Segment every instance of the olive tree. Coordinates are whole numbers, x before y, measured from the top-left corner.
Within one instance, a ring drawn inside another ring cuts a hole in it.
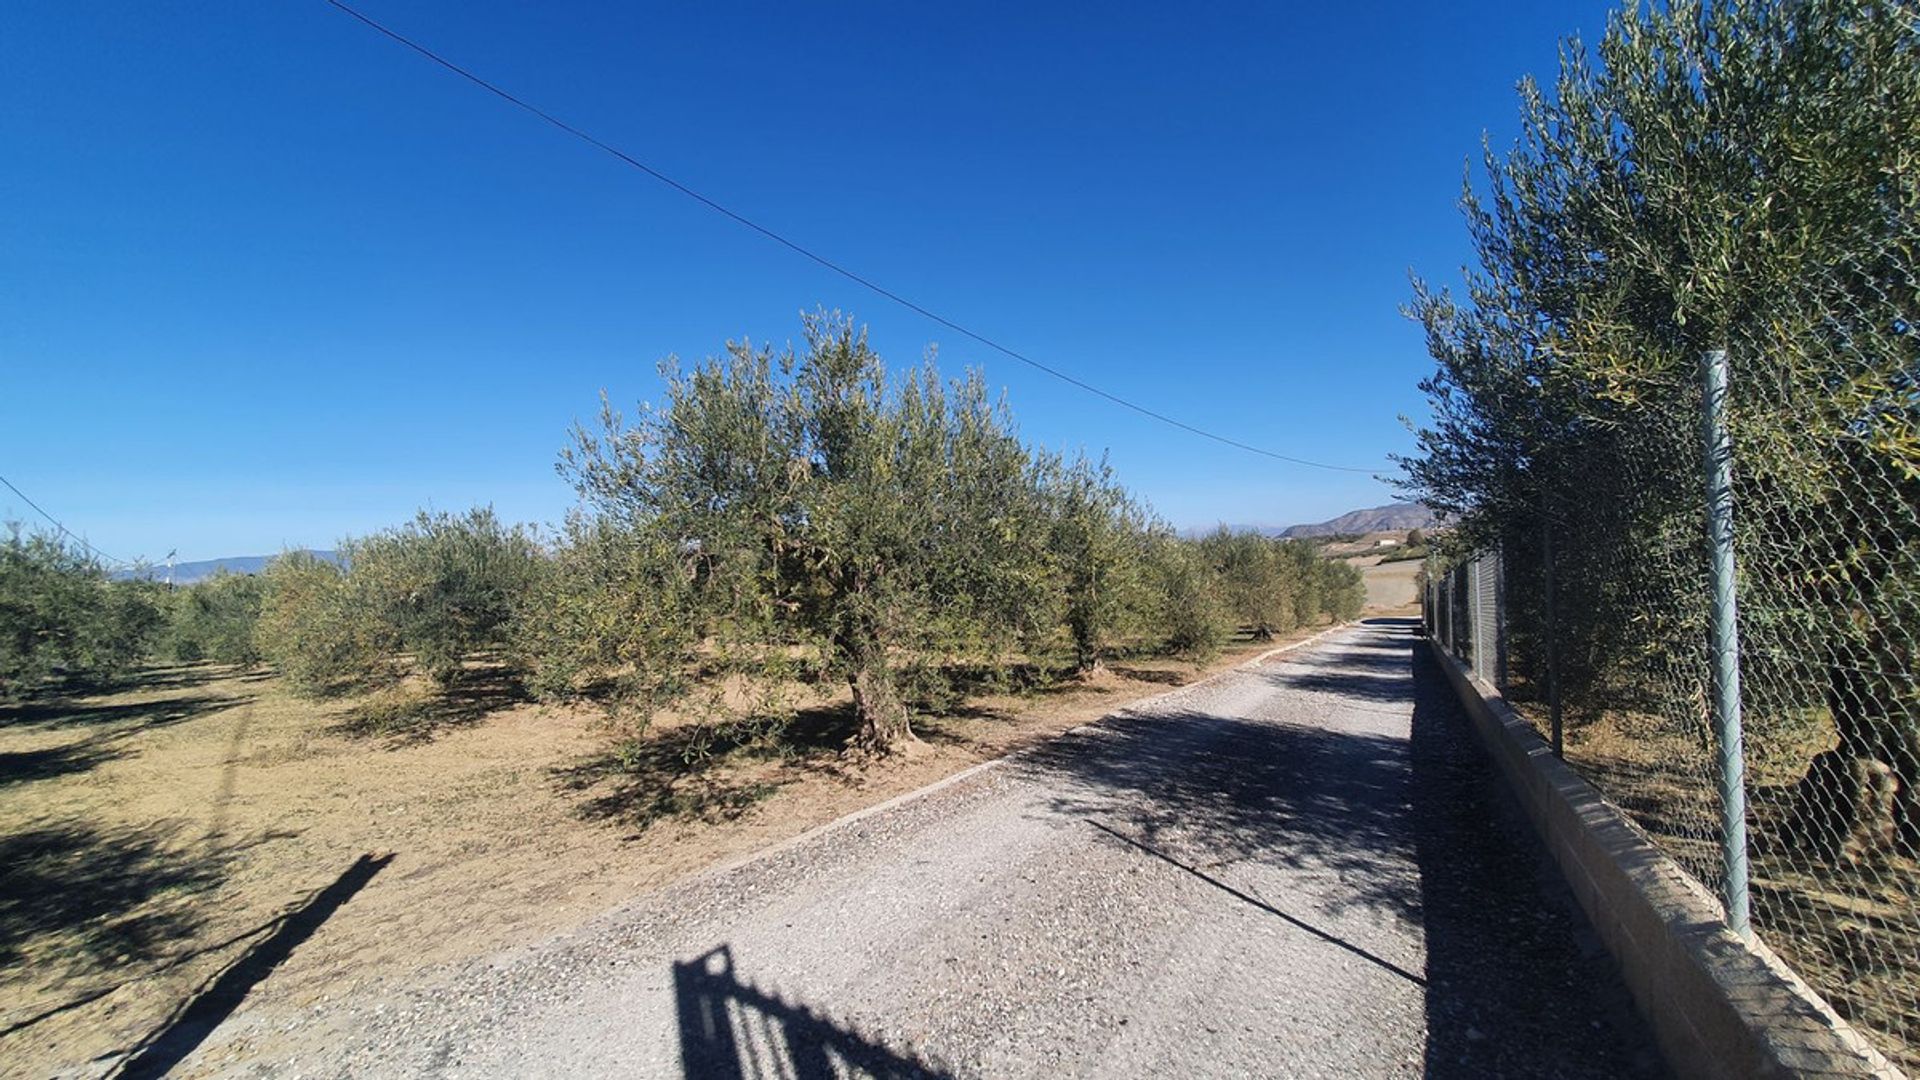
[[[307,551],[287,551],[270,561],[263,572],[261,610],[254,637],[262,656],[281,672],[295,691],[305,694],[326,694],[394,676],[399,639],[391,626],[374,615],[374,609],[356,592],[345,567]]]
[[[513,655],[532,692],[546,699],[572,699],[611,689],[607,699],[617,709],[641,714],[688,691],[685,660],[699,645],[707,629],[695,586],[700,577],[701,553],[655,530],[636,528],[611,516],[575,514],[570,517],[553,551],[551,565],[538,578],[513,624]]]
[[[1232,631],[1220,577],[1199,542],[1182,539],[1161,528],[1153,533],[1148,550],[1149,571],[1154,589],[1153,621],[1160,631],[1165,649],[1197,659],[1206,659],[1217,653]]]
[[[1697,654],[1705,633],[1698,363],[1707,350],[1728,350],[1747,649],[1752,723],[1824,705],[1839,744],[1809,768],[1800,815],[1805,836],[1858,836],[1888,812],[1863,790],[1874,772],[1893,774],[1892,819],[1910,850],[1920,843],[1920,693],[1916,693],[1915,575],[1920,565],[1920,406],[1916,406],[1920,313],[1920,34],[1910,5],[1844,0],[1681,1],[1617,13],[1594,50],[1570,42],[1551,94],[1529,81],[1522,88],[1522,138],[1508,154],[1486,153],[1486,185],[1462,201],[1478,259],[1461,296],[1419,286],[1411,312],[1422,321],[1439,370],[1424,383],[1434,414],[1406,465],[1409,490],[1456,522],[1457,547],[1501,543],[1508,561],[1514,650],[1522,665],[1537,661],[1546,632],[1559,639],[1560,679],[1572,702],[1659,689],[1650,667]],[[1549,629],[1537,587],[1552,539],[1559,615]],[[1809,703],[1789,698],[1801,686],[1823,688]],[[1686,699],[1662,704],[1672,716],[1690,713]]]
[[[1120,642],[1143,635],[1153,617],[1154,586],[1150,556],[1152,522],[1148,513],[1119,482],[1106,461],[1094,462],[1082,455],[1069,459],[1050,457],[1043,460],[1044,492],[1051,523],[1048,546],[1057,567],[1064,621],[1071,643],[1076,673],[1097,671]]]
[[[580,429],[560,464],[592,509],[656,549],[684,552],[704,660],[729,670],[780,676],[803,661],[850,688],[864,744],[885,750],[913,737],[902,682],[917,665],[964,656],[995,656],[1045,633],[1053,585],[1046,548],[1048,529],[1032,458],[977,375],[944,385],[930,364],[893,379],[851,320],[818,313],[804,319],[804,349],[779,353],[742,344],[688,370],[668,367],[665,403],[632,423],[605,407],[598,430]]]
[[[174,659],[181,661],[209,660],[223,664],[249,665],[262,659],[255,635],[265,593],[265,582],[256,575],[221,572],[172,593],[167,640]]]
[[[489,506],[458,514],[420,512],[412,522],[345,543],[341,553],[347,565],[349,590],[357,599],[364,617],[380,625],[376,633],[411,653],[418,666],[441,685],[459,679],[465,661],[478,652],[500,648],[507,643],[510,623],[542,568],[538,541],[531,529],[503,524]]]
[[[163,622],[158,586],[141,579],[110,581],[104,568],[88,552],[52,533],[28,533],[13,525],[0,545],[0,695],[12,696],[52,684],[84,685],[106,683],[124,676],[151,651]]]
[[[1300,625],[1299,606],[1303,591],[1311,586],[1285,548],[1277,542],[1254,532],[1236,532],[1223,527],[1201,539],[1200,548],[1216,573],[1226,610],[1259,640],[1270,640],[1276,632]]]
[[[299,550],[278,556],[266,569],[256,639],[263,654],[302,692],[325,693],[394,679],[406,673],[405,658],[442,687],[459,680],[473,655],[509,646],[517,613],[533,594],[546,567],[536,535],[528,527],[504,525],[489,507],[461,514],[421,512],[412,522],[340,543],[337,562]]]

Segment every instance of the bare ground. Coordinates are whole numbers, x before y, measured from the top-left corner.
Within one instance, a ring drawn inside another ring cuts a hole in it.
[[[677,1076],[1057,1076],[1628,1077],[1659,1074],[1620,985],[1522,821],[1498,807],[1502,792],[1438,670],[1415,648],[1410,619],[1346,627],[1313,645],[1135,705],[1027,752],[730,867],[649,891],[572,931],[530,946],[423,973],[419,980],[301,1009],[252,1002],[204,1041],[177,1043],[141,1060],[196,1075]]]
[[[637,893],[753,851],[1242,660],[1271,643],[1239,644],[1206,668],[1164,659],[1123,664],[1091,683],[973,700],[919,727],[924,743],[910,754],[877,762],[838,753],[842,714],[829,706],[804,715],[782,743],[738,748],[693,766],[679,760],[686,741],[669,726],[650,734],[639,760],[616,761],[597,710],[540,706],[485,678],[441,703],[384,698],[318,704],[293,697],[270,675],[204,666],[155,669],[129,692],[0,708],[0,967],[0,1074],[99,1076],[161,1031],[205,1020],[195,1010],[226,997],[295,1010],[406,980],[409,973],[548,937]]]
[[[1382,563],[1381,556],[1373,555],[1349,559],[1351,563],[1360,568],[1367,592],[1367,610],[1384,614],[1414,614],[1418,612],[1419,594],[1416,580],[1423,564],[1418,559]]]

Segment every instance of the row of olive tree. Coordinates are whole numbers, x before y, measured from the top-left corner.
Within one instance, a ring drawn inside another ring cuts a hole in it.
[[[1249,532],[1233,532],[1223,528],[1199,541],[1201,554],[1218,576],[1228,612],[1259,639],[1271,639],[1275,632],[1313,624],[1325,618],[1344,622],[1358,616],[1366,596],[1360,571],[1345,561],[1323,558],[1315,545],[1303,540],[1274,540]]]
[[[0,698],[13,697],[49,684],[100,685],[121,677],[157,648],[166,625],[160,589],[144,581],[112,581],[100,563],[85,550],[50,533],[28,533],[12,525],[0,547]]]
[[[125,678],[141,663],[157,660],[251,665],[269,659],[299,691],[323,692],[390,679],[413,667],[441,684],[455,682],[474,655],[503,647],[548,564],[530,529],[502,526],[489,509],[460,515],[422,514],[410,524],[345,543],[338,562],[300,551],[279,556],[261,576],[225,573],[175,590],[140,574],[116,576],[83,549],[52,535],[11,531],[0,547],[0,698],[41,690],[102,687]]]
[[[9,698],[45,688],[70,689],[100,688],[123,680],[145,661],[164,660],[253,664],[261,658],[255,628],[265,592],[264,581],[247,575],[223,574],[175,591],[143,574],[115,575],[86,549],[52,533],[27,533],[14,526],[0,545],[0,698]]]
[[[542,697],[595,696],[642,720],[664,707],[731,725],[781,722],[801,686],[844,687],[854,703],[863,744],[886,749],[912,737],[911,711],[952,698],[957,680],[1093,676],[1113,657],[1149,649],[1207,656],[1240,626],[1259,639],[1313,622],[1352,619],[1364,599],[1358,572],[1303,543],[1223,531],[1196,541],[1179,538],[1123,487],[1105,462],[1035,450],[1020,441],[1008,412],[975,374],[949,384],[929,363],[895,377],[847,318],[808,317],[801,351],[733,347],[722,357],[668,374],[665,401],[631,424],[607,407],[597,428],[579,427],[560,464],[583,503],[554,537],[502,523],[490,509],[431,515],[341,545],[336,559],[289,551],[258,576],[222,575],[173,592],[145,582],[108,583],[98,567],[79,559],[62,586],[106,612],[141,597],[141,630],[72,635],[71,651],[113,649],[121,668],[144,655],[239,664],[270,661],[297,691],[322,695],[417,674],[446,687],[480,666],[505,671]],[[73,612],[85,607],[66,593],[9,588]],[[42,649],[41,676],[77,665]],[[42,544],[39,566],[68,549],[16,537],[15,549]],[[27,611],[7,625],[44,625]]]
[[[818,314],[806,319],[804,349],[779,352],[742,345],[688,370],[669,369],[665,403],[631,423],[607,406],[597,428],[579,428],[560,466],[583,497],[584,509],[570,524],[524,644],[535,684],[551,694],[577,690],[594,676],[613,672],[627,699],[646,707],[701,695],[707,707],[736,714],[780,710],[782,688],[806,681],[843,684],[852,696],[865,744],[884,749],[911,737],[910,704],[948,669],[992,670],[1064,659],[1067,671],[1091,674],[1120,649],[1159,647],[1201,653],[1217,648],[1235,621],[1263,636],[1324,617],[1351,618],[1364,598],[1357,572],[1299,545],[1224,533],[1198,543],[1180,540],[1123,489],[1105,463],[1032,451],[977,375],[944,384],[930,363],[895,379],[850,319]]]
[[[1523,675],[1557,652],[1557,679],[1570,703],[1608,703],[1674,686],[1671,716],[1697,715],[1698,680],[1649,677],[1653,665],[1701,655],[1706,635],[1699,367],[1703,354],[1724,349],[1733,370],[1730,396],[1749,728],[1764,737],[1768,720],[1824,710],[1836,744],[1812,763],[1801,814],[1808,837],[1898,830],[1909,852],[1920,850],[1920,649],[1912,628],[1920,617],[1920,188],[1920,30],[1912,5],[1843,0],[1680,0],[1618,12],[1594,50],[1570,42],[1553,87],[1522,86],[1522,137],[1509,154],[1486,153],[1487,187],[1463,198],[1477,261],[1460,296],[1421,287],[1413,304],[1439,368],[1424,384],[1434,414],[1407,466],[1410,493],[1451,517],[1462,545],[1501,545],[1510,582],[1509,625]],[[1892,775],[1892,815],[1865,795],[1874,774]],[[1552,572],[1559,600],[1550,620],[1543,586]]]

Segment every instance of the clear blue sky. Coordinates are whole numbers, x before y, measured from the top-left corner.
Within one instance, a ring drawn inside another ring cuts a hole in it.
[[[434,508],[490,503],[513,520],[557,521],[573,499],[551,467],[571,420],[593,414],[600,389],[627,406],[658,393],[657,361],[715,353],[728,338],[791,339],[802,308],[843,308],[869,323],[884,355],[903,365],[938,341],[943,368],[977,365],[1006,390],[1029,440],[1110,453],[1122,476],[1177,525],[1313,520],[1391,497],[1375,480],[1270,462],[1157,425],[988,352],[773,245],[423,61],[317,0],[96,4],[11,0],[0,22],[0,474],[113,556],[200,558],[320,545]],[[1468,252],[1455,204],[1462,167],[1485,131],[1504,146],[1515,131],[1517,78],[1551,71],[1560,35],[1602,27],[1602,4],[806,5],[671,5],[364,0],[361,9],[702,191],[942,313],[1067,371],[1194,423],[1292,455],[1370,466],[1411,443],[1397,416],[1424,414],[1415,383],[1429,369],[1418,328],[1401,317],[1409,271],[1452,282]],[[0,517],[34,518],[0,489]]]

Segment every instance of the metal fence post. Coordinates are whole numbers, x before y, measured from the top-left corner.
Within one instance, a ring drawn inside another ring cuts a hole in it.
[[[1462,581],[1467,619],[1463,658],[1470,673],[1479,674],[1478,644],[1479,640],[1480,616],[1478,590],[1479,566],[1477,558],[1464,563]]]
[[[1555,583],[1555,567],[1549,499],[1543,487],[1541,501],[1541,532],[1545,617],[1546,628],[1545,639],[1547,695],[1552,749],[1556,757],[1564,758],[1563,714],[1560,688],[1557,639],[1558,635]]]
[[[1722,812],[1722,840],[1727,918],[1731,929],[1743,937],[1750,936],[1750,922],[1736,584],[1733,539],[1732,444],[1726,412],[1728,365],[1726,349],[1714,349],[1703,354],[1707,531],[1710,550],[1711,588],[1710,652],[1713,719],[1718,749],[1718,775]]]
[[[1507,635],[1507,594],[1505,549],[1504,545],[1496,549],[1495,562],[1496,571],[1494,600],[1495,612],[1495,684],[1504,695],[1508,688],[1509,643]]]

